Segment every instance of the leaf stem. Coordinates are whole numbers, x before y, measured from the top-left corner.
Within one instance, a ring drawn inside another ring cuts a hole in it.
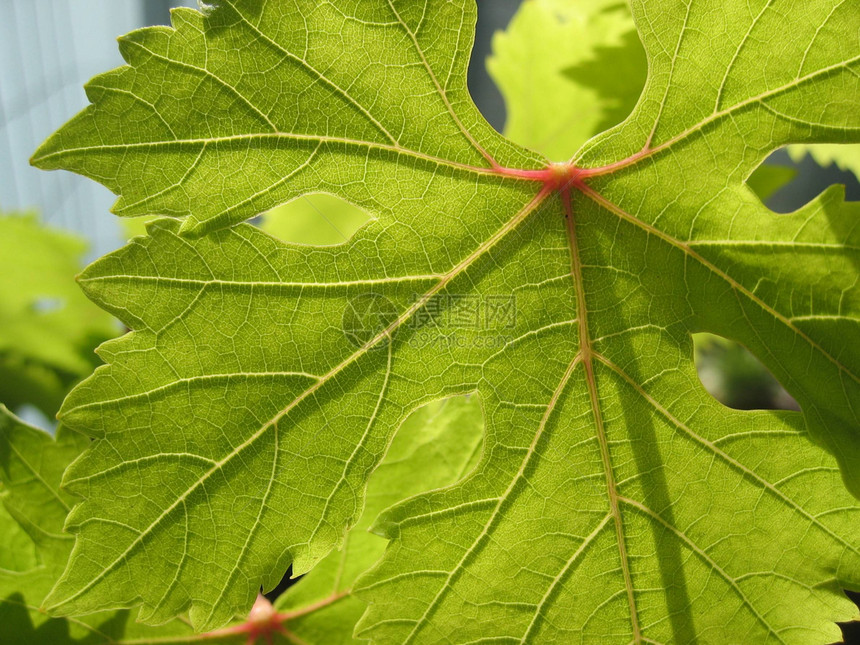
[[[200,634],[200,639],[215,639],[247,634],[247,645],[255,645],[261,638],[271,644],[273,635],[277,633],[288,635],[286,624],[290,621],[302,616],[312,613],[335,603],[349,594],[351,590],[342,590],[305,607],[291,611],[281,612],[275,611],[270,601],[263,596],[259,595],[246,621],[232,626]]]

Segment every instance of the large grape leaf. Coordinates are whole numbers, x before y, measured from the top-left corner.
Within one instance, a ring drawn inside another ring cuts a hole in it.
[[[143,621],[157,622],[186,610],[196,628],[214,627],[251,604],[259,582],[272,587],[290,562],[301,573],[323,558],[360,514],[366,480],[407,412],[431,399],[477,390],[486,410],[485,450],[474,473],[457,485],[403,502],[376,524],[393,541],[379,567],[361,583],[370,605],[361,629],[379,642],[465,642],[481,639],[613,642],[815,642],[838,634],[833,623],[853,611],[839,588],[860,588],[857,501],[842,487],[833,458],[809,442],[810,437],[836,455],[850,490],[860,492],[858,348],[843,340],[858,332],[858,211],[834,188],[794,215],[777,216],[766,209],[743,181],[771,150],[789,143],[859,140],[860,14],[847,2],[639,1],[632,7],[650,66],[644,95],[629,120],[585,145],[573,164],[554,166],[506,141],[482,121],[465,91],[465,66],[475,15],[473,2],[223,2],[206,12],[176,11],[173,27],[136,31],[121,42],[130,66],[97,78],[87,87],[94,104],[45,143],[33,160],[42,167],[75,169],[120,192],[119,214],[163,213],[186,219],[152,223],[148,235],[89,267],[80,281],[89,295],[136,331],[100,350],[107,364],[68,398],[63,418],[99,440],[67,472],[66,483],[87,498],[68,518],[77,539],[70,565],[46,602],[63,614],[140,603]],[[695,374],[690,333],[707,330],[738,340],[758,355],[801,404],[804,413],[743,413],[724,409],[704,392]],[[327,249],[284,244],[247,225],[215,230],[315,190],[337,195],[375,215],[349,242]]]

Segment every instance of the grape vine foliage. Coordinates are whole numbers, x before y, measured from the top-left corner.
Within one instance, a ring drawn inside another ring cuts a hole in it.
[[[450,469],[415,462],[409,496],[363,522],[389,541],[380,559],[348,587],[356,637],[378,643],[820,643],[839,639],[836,624],[856,611],[841,589],[860,590],[860,210],[835,186],[795,213],[779,215],[765,207],[745,181],[770,152],[789,144],[860,143],[860,5],[854,0],[631,0],[632,17],[647,59],[647,81],[633,112],[621,123],[585,142],[571,160],[557,164],[493,131],[474,106],[465,84],[477,10],[473,0],[215,0],[200,10],[175,9],[171,27],[144,28],[119,39],[126,66],[95,77],[86,87],[91,104],[47,140],[32,157],[36,167],[80,172],[118,193],[117,216],[163,215],[124,248],[93,263],[78,279],[88,296],[133,331],[99,348],[104,365],[68,395],[59,415],[66,428],[94,439],[64,472],[63,487],[77,499],[64,524],[75,540],[67,565],[41,606],[53,616],[72,617],[133,608],[139,622],[157,626],[179,616],[189,630],[221,634],[291,567],[294,574],[314,573],[362,515],[369,480],[403,421],[440,398],[477,404],[484,431],[476,454],[455,445]],[[742,412],[724,408],[704,391],[695,373],[691,333],[712,332],[749,347],[796,399],[803,412]],[[367,212],[371,219],[341,245],[321,246],[281,242],[245,220],[314,191],[335,195]],[[576,124],[577,103],[554,102]]]

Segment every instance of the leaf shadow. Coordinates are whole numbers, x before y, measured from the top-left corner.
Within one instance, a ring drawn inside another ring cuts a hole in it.
[[[3,634],[1,641],[6,645],[36,645],[40,643],[55,645],[101,645],[107,641],[112,643],[120,641],[124,638],[130,612],[126,610],[119,611],[110,616],[96,627],[92,627],[80,621],[79,625],[89,628],[90,633],[82,638],[74,638],[70,633],[68,619],[48,619],[37,627],[33,623],[26,601],[20,593],[16,593],[0,601],[0,622]]]
[[[676,526],[665,470],[672,465],[666,463],[660,451],[658,437],[653,415],[642,415],[636,405],[622,405],[623,416],[637,471],[641,479],[644,505],[663,520],[669,526]],[[673,642],[679,644],[699,642],[691,609],[691,602],[684,567],[684,559],[678,539],[665,528],[652,521],[651,525],[656,549],[655,555],[665,596]],[[637,362],[632,362],[624,369],[635,383],[642,383],[646,380],[639,369]],[[621,351],[628,355],[635,355],[636,350],[630,341],[622,341],[625,346]]]

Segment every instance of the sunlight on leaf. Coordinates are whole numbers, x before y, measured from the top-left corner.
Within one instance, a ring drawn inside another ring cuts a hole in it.
[[[68,397],[63,421],[97,440],[65,474],[67,488],[83,496],[66,523],[77,538],[69,565],[45,604],[62,616],[110,606],[140,606],[139,620],[156,624],[186,611],[196,630],[215,628],[250,610],[260,586],[273,588],[289,565],[304,574],[340,545],[365,508],[365,488],[398,426],[417,408],[440,397],[475,392],[483,405],[486,437],[480,461],[463,481],[410,498],[383,513],[373,526],[392,541],[380,562],[356,584],[367,607],[357,634],[384,643],[492,640],[519,642],[816,642],[839,637],[835,622],[854,613],[841,588],[860,588],[860,536],[855,528],[860,486],[860,354],[843,340],[860,331],[857,209],[834,187],[796,213],[776,216],[745,183],[770,152],[789,144],[859,141],[860,12],[840,0],[823,0],[784,11],[776,3],[635,1],[632,6],[650,68],[642,97],[627,120],[584,144],[572,163],[556,165],[495,133],[478,113],[466,90],[466,68],[476,14],[474,1],[291,3],[221,0],[206,14],[174,11],[173,27],[138,30],[120,41],[128,66],[93,79],[87,89],[93,103],[36,151],[34,164],[90,175],[119,194],[119,215],[166,214],[142,237],[90,266],[80,280],[88,295],[135,331],[99,351],[106,364]],[[804,412],[742,412],[726,409],[704,391],[695,372],[691,334],[703,331],[735,339],[749,348],[797,400]],[[375,216],[344,244],[325,247],[287,244],[241,222],[302,195],[333,194]]]

